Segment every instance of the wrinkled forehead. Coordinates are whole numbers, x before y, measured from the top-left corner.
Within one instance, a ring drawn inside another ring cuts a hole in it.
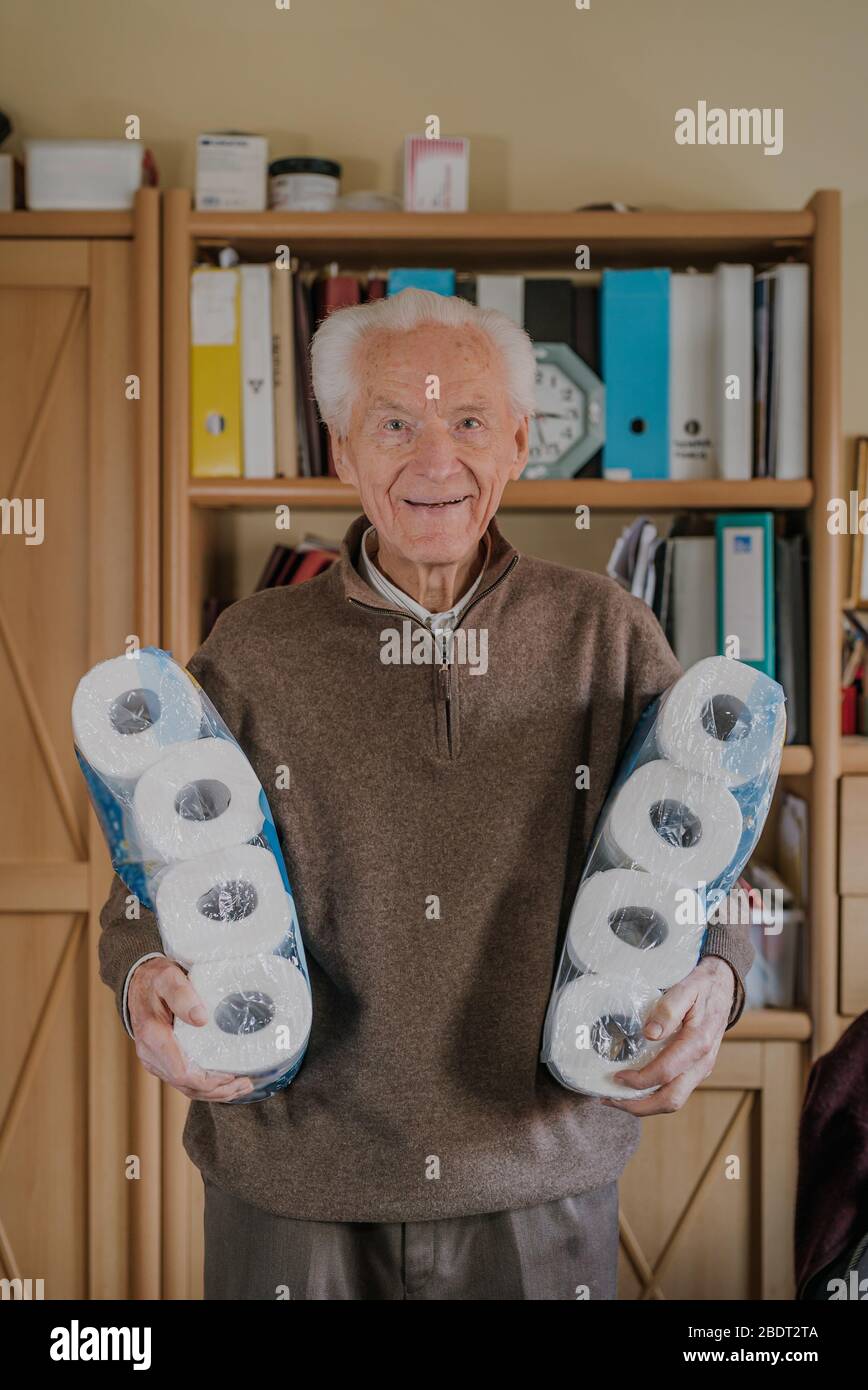
[[[500,353],[488,336],[473,325],[451,326],[436,324],[421,324],[409,330],[380,330],[366,336],[357,347],[355,363],[357,387],[356,404],[364,409],[371,409],[375,400],[395,397],[396,393],[409,400],[422,401],[429,397],[430,377],[437,376],[440,400],[464,394],[472,387],[474,398],[483,393],[493,406],[506,396],[506,375]]]

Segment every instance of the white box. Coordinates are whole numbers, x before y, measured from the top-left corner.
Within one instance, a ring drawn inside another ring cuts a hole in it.
[[[265,137],[235,133],[199,134],[197,142],[195,206],[197,211],[223,211],[228,210],[261,211],[267,207],[268,141]]]
[[[431,139],[418,135],[404,137],[404,209],[408,211],[429,212],[463,212],[468,210],[469,164],[469,140],[462,138]]]
[[[26,206],[32,210],[122,210],[132,208],[135,193],[142,184],[144,147],[139,141],[117,140],[59,140],[36,139],[24,141],[26,168]]]

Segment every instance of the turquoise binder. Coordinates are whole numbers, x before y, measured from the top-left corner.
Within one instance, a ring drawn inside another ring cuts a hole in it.
[[[718,514],[715,520],[717,563],[717,637],[719,654],[733,656],[776,679],[776,656],[774,602],[774,518],[770,512]],[[734,635],[739,636],[740,648],[739,652],[727,652],[725,639]]]
[[[603,475],[613,479],[653,479],[669,477],[669,328],[670,270],[662,269],[603,271],[601,301],[601,365],[606,394],[606,440],[603,453]]]

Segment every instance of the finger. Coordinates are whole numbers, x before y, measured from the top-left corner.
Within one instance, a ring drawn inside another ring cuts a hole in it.
[[[230,1102],[250,1093],[254,1088],[246,1077],[240,1080],[236,1079],[232,1082],[223,1084],[208,1091],[202,1091],[195,1087],[182,1088],[184,1094],[192,1100],[197,1100],[209,1103],[225,1103]]]
[[[602,1103],[618,1109],[624,1110],[640,1118],[657,1114],[672,1113],[682,1108],[692,1092],[709,1073],[700,1066],[684,1073],[667,1085],[662,1087],[649,1096],[632,1100],[626,1100],[603,1098]]]
[[[143,1026],[138,1042],[152,1064],[164,1080],[177,1088],[190,1087],[200,1090],[211,1090],[217,1085],[236,1080],[236,1074],[228,1072],[209,1072],[189,1062],[182,1052],[170,1024],[160,1020],[151,1019]]]
[[[714,1045],[714,1033],[703,1025],[687,1023],[676,1039],[665,1046],[643,1066],[614,1073],[613,1077],[618,1082],[640,1089],[653,1085],[663,1085],[668,1084],[710,1055]]]
[[[184,972],[178,965],[171,965],[158,979],[158,987],[161,997],[172,1014],[186,1022],[195,1026],[202,1026],[208,1021],[208,1011]]]
[[[668,989],[648,1015],[643,1030],[645,1035],[653,1040],[658,1040],[671,1036],[677,1031],[687,1014],[696,1002],[698,995],[698,984],[688,976],[686,980],[682,981]]]

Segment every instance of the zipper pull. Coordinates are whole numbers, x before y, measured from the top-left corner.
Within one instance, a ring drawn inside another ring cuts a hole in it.
[[[451,690],[450,667],[448,661],[445,661],[440,664],[439,671],[439,677],[445,700],[448,702],[451,697]]]

